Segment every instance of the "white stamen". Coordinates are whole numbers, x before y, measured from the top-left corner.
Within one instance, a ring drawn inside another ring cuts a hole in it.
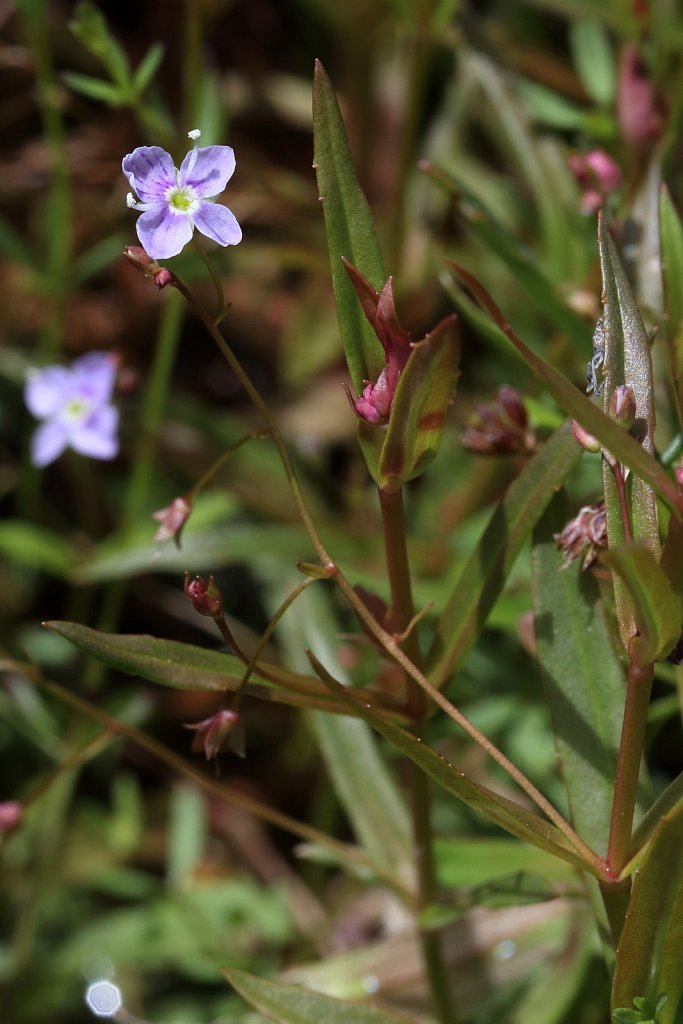
[[[136,208],[137,202],[132,192],[127,193],[126,201],[127,207],[131,209]]]
[[[196,142],[200,138],[202,133],[200,129],[193,129],[187,133],[190,139]]]

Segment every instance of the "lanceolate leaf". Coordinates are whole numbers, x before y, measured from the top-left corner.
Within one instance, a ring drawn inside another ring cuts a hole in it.
[[[665,310],[666,338],[668,343],[672,370],[680,415],[683,410],[683,226],[667,189],[663,187],[660,202],[660,225],[662,256],[662,268],[665,298]]]
[[[485,288],[467,271],[448,260],[449,266],[478,300],[505,337],[512,343],[531,369],[545,384],[562,409],[575,419],[621,462],[627,466],[664,498],[677,516],[681,516],[678,490],[669,475],[639,442],[603,412],[585,395],[552,366],[530,349],[514,331]]]
[[[348,366],[356,391],[361,393],[365,378],[375,381],[384,365],[383,349],[364,315],[352,284],[342,264],[343,256],[366,277],[378,291],[386,280],[380,251],[367,201],[356,178],[343,120],[331,83],[321,63],[316,60],[313,92],[314,162],[324,215],[340,331]]]
[[[403,1015],[399,1016],[375,1007],[345,1002],[301,987],[263,979],[236,969],[223,969],[222,973],[228,981],[243,998],[260,1013],[281,1024],[418,1024]]]
[[[489,613],[500,593],[522,547],[552,496],[560,487],[578,461],[582,451],[574,440],[569,424],[565,423],[548,440],[539,451],[527,464],[497,506],[485,531],[467,563],[437,624],[434,641],[428,657],[428,675],[433,685],[440,687],[466,654],[482,629]]]
[[[649,339],[625,271],[602,215],[599,220],[598,234],[603,286],[603,331],[605,351],[602,371],[604,376],[603,407],[607,412],[611,396],[618,385],[625,384],[632,389],[636,402],[636,426],[643,453],[653,454],[655,421],[652,365]],[[655,494],[656,482],[642,475],[638,467],[632,466],[634,477],[631,483],[631,514],[633,538],[644,540],[655,554],[659,554],[659,537]],[[605,461],[603,471],[609,542],[611,548],[622,541],[621,511],[613,473]],[[620,453],[607,445],[615,456],[621,458]]]
[[[656,1001],[660,993],[666,993],[668,997],[657,1024],[679,1024],[683,1010],[683,860],[683,807],[678,807],[675,811],[663,817],[654,832],[642,865],[634,877],[629,907],[618,947],[612,994],[612,1008],[630,1007],[634,998],[643,997]]]
[[[371,707],[363,698],[335,681],[309,651],[309,657],[317,673],[335,697],[356,707],[363,718],[393,745],[407,756],[432,779],[453,795],[510,833],[582,869],[592,872],[592,866],[587,864],[559,829],[534,812],[473,781],[433,749]]]
[[[238,687],[244,674],[244,665],[236,656],[187,644],[159,639],[144,635],[119,635],[102,633],[76,623],[52,621],[45,623],[46,627],[111,667],[156,683],[180,689],[210,691],[233,691]],[[252,696],[307,708],[317,708],[349,715],[349,707],[332,701],[326,688],[315,678],[294,673],[276,665],[259,663],[254,675],[271,685],[248,685],[246,692]],[[383,700],[368,692],[365,697],[372,703],[376,699]]]
[[[448,408],[453,400],[459,372],[459,348],[456,317],[448,317],[420,342],[414,345],[408,362],[400,377],[377,469],[377,485],[384,490],[396,490],[408,481],[421,473],[437,452],[445,423]],[[368,430],[381,430],[384,428],[368,426]]]
[[[581,559],[576,559],[565,568],[553,537],[564,525],[565,502],[557,498],[551,505],[536,530],[532,558],[535,628],[538,660],[542,670],[560,767],[567,790],[574,828],[599,855],[606,856],[625,689],[625,672],[616,655],[593,574],[581,570]]]
[[[646,546],[633,544],[615,548],[604,553],[601,557],[619,576],[628,590],[631,598],[638,635],[630,639],[629,654],[638,658],[643,664],[664,659],[679,638],[681,631],[681,609],[679,599],[673,591],[667,577],[650,549]]]

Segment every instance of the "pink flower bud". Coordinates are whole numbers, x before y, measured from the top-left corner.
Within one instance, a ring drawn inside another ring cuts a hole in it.
[[[223,607],[221,594],[216,585],[214,577],[210,577],[208,583],[201,577],[190,578],[190,574],[186,572],[184,582],[184,589],[194,608],[199,614],[214,618],[221,618],[223,614]]]
[[[582,427],[575,419],[572,423],[572,431],[575,439],[580,446],[591,453],[596,453],[601,450],[601,446],[597,439]]]
[[[623,139],[635,146],[645,149],[651,147],[661,136],[664,130],[667,110],[667,105],[663,98],[656,94],[646,67],[635,44],[627,43],[623,48],[619,71],[617,91],[617,111],[620,133]]]
[[[193,753],[204,752],[207,761],[214,759],[224,749],[230,733],[235,727],[239,720],[239,713],[228,709],[216,712],[213,716],[195,724],[184,724],[184,728],[196,731],[192,743],[191,749]]]
[[[23,816],[23,805],[18,801],[6,801],[0,803],[0,835],[5,834],[15,828],[21,823]]]
[[[160,543],[169,539],[173,538],[177,546],[180,547],[180,538],[181,532],[192,510],[192,504],[184,497],[177,497],[170,505],[153,513],[151,517],[160,523],[154,539]]]
[[[621,169],[611,157],[603,150],[594,150],[583,154],[574,154],[569,157],[568,162],[569,169],[582,189],[581,204],[582,213],[593,213],[602,207],[606,198],[620,186],[622,178]]]
[[[612,394],[609,404],[609,415],[621,426],[628,430],[632,427],[636,417],[636,401],[634,393],[632,389],[626,385],[619,385]]]
[[[165,268],[160,268],[153,274],[153,278],[156,288],[160,290],[175,283],[175,278],[172,272]]]
[[[151,273],[158,268],[157,262],[149,256],[145,249],[139,246],[126,246],[123,251],[125,258],[137,269],[147,274]]]

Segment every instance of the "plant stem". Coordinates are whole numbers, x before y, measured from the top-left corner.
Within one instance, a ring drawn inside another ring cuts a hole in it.
[[[613,878],[617,878],[628,860],[641,760],[643,754],[648,711],[654,671],[654,667],[651,663],[643,665],[633,658],[629,663],[625,707],[618,755],[607,858],[608,871]]]
[[[603,450],[603,455],[611,470],[615,481],[623,525],[624,538],[626,543],[632,543],[633,539],[624,474],[621,465],[608,452]]]
[[[431,791],[428,777],[415,763],[409,762],[414,850],[417,873],[417,896],[416,917],[423,958],[433,1003],[438,1019],[444,1024],[456,1024],[456,1017],[444,957],[440,933],[426,930],[420,925],[420,916],[436,900],[437,888],[433,855],[433,841],[431,823]],[[401,633],[407,629],[414,617],[410,570],[407,549],[402,489],[392,492],[379,489],[378,493],[382,517],[386,558],[391,594],[391,619],[393,628]],[[415,736],[422,737],[427,708],[425,694],[413,678],[405,672],[408,691],[408,703]],[[421,664],[421,654],[417,629],[413,628],[405,638],[403,646],[412,663],[419,668]]]

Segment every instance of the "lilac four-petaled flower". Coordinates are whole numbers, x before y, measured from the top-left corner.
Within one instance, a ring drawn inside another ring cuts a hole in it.
[[[116,356],[106,352],[91,352],[74,361],[70,368],[56,365],[29,371],[25,389],[25,403],[33,416],[43,421],[31,438],[31,462],[38,467],[43,467],[57,459],[67,447],[89,457],[106,460],[115,457],[118,451],[117,431],[118,427],[118,411],[110,402],[116,379],[118,364]]]
[[[158,146],[139,147],[123,158],[122,168],[135,195],[129,193],[127,203],[132,208],[143,212],[137,223],[137,234],[144,249],[152,259],[166,259],[178,254],[191,239],[195,227],[203,234],[223,246],[238,244],[243,234],[236,219],[228,208],[210,201],[224,190],[235,169],[235,159],[232,147],[216,145],[198,148],[199,129],[188,133],[195,143],[177,171],[170,155]]]

